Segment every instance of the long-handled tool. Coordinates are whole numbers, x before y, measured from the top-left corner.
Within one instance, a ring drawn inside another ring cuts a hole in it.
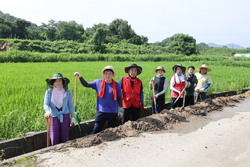
[[[199,92],[196,92],[195,104],[196,104],[199,96]]]
[[[184,91],[183,98],[183,103],[182,108],[186,107],[185,106],[185,101],[186,95],[186,91]]]
[[[50,145],[50,130],[52,119],[52,118],[50,115],[47,119],[46,117],[47,129],[47,147],[51,146]]]
[[[176,103],[179,99],[185,90],[188,84],[186,84],[182,91],[176,99],[176,100],[171,103],[167,108],[167,109],[171,109]]]
[[[154,84],[154,80],[151,80],[152,88],[153,93],[153,97],[154,107],[155,113],[158,113],[156,101],[155,92]]]
[[[80,124],[80,121],[79,116],[77,110],[77,103],[78,89],[78,76],[75,76],[75,80],[74,95],[74,103],[75,111],[74,115],[75,119],[77,122],[80,129],[81,132]]]

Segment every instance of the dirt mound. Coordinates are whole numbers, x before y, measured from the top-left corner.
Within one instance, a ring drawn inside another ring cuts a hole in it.
[[[8,42],[4,41],[2,42],[0,42],[0,51],[6,51],[8,46]]]
[[[66,146],[79,148],[92,146],[100,144],[104,142],[116,140],[121,138],[137,136],[143,132],[151,132],[155,131],[166,130],[170,128],[175,123],[188,121],[187,119],[190,117],[196,117],[199,115],[205,115],[209,112],[214,111],[218,111],[222,110],[224,106],[233,106],[241,100],[250,95],[250,91],[249,91],[243,95],[239,95],[228,97],[219,97],[215,99],[211,100],[207,100],[204,102],[198,103],[194,105],[183,108],[177,108],[169,110],[164,110],[159,114],[155,114],[147,117],[141,118],[136,121],[129,121],[124,124],[114,128],[109,128],[95,135],[88,136],[74,140]]]

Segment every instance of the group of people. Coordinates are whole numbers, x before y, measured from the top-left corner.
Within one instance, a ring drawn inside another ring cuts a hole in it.
[[[87,88],[91,88],[95,90],[97,95],[96,106],[96,112],[95,122],[92,134],[100,132],[103,128],[106,121],[108,122],[108,127],[115,127],[117,124],[117,120],[121,120],[122,124],[129,120],[134,121],[140,118],[140,114],[144,109],[144,102],[143,83],[137,76],[142,73],[142,68],[136,64],[132,64],[124,69],[128,75],[121,78],[120,83],[113,80],[116,74],[114,68],[111,66],[107,66],[102,69],[102,79],[97,79],[91,82],[87,82],[83,76],[79,72],[75,72],[74,76],[79,78],[82,85]],[[71,93],[68,89],[69,79],[64,77],[59,73],[55,73],[52,78],[45,79],[48,85],[45,95],[44,100],[45,119],[51,119],[50,134],[51,145],[53,145],[67,141],[69,138],[69,132],[70,126],[74,126],[75,123],[73,102]],[[171,98],[172,103],[174,103],[173,108],[185,105],[194,105],[195,99],[202,100],[206,99],[206,91],[212,82],[210,76],[206,73],[212,70],[205,65],[198,68],[198,73],[194,74],[195,67],[191,66],[187,67],[189,72],[185,73],[186,68],[180,64],[176,64],[172,69],[174,73],[170,80]],[[165,71],[164,67],[160,66],[155,69],[156,75],[150,81],[150,88],[152,91],[152,114],[160,113],[165,108],[165,96],[168,85],[168,80],[164,75]]]

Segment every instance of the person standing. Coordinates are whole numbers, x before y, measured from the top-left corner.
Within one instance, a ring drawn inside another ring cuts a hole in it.
[[[131,64],[130,66],[126,67],[125,68],[125,72],[128,73],[128,76],[123,77],[120,82],[121,83],[123,108],[124,108],[124,114],[122,119],[122,123],[124,123],[130,120],[134,121],[140,118],[140,112],[144,110],[144,101],[143,86],[142,81],[138,78],[137,77],[142,71],[142,67],[141,67],[136,64]],[[132,119],[129,118],[132,117]]]
[[[157,75],[153,77],[150,81],[150,89],[152,90],[154,86],[154,88],[153,93],[151,101],[152,101],[152,114],[156,114],[161,112],[164,109],[165,105],[165,94],[167,89],[168,83],[167,77],[166,79],[163,74],[166,72],[163,66],[158,66],[155,71],[157,74]],[[155,106],[154,102],[155,104],[156,101],[156,106]],[[155,102],[154,101],[155,99]]]
[[[122,103],[121,98],[122,97],[121,92],[121,88],[120,84],[114,81],[113,77],[116,75],[112,66],[107,66],[103,68],[102,73],[103,79],[98,79],[91,82],[86,82],[84,78],[77,72],[74,73],[74,76],[78,76],[83,86],[89,88],[96,90],[97,97],[96,108],[97,113],[96,114],[94,127],[92,133],[95,134],[99,132],[103,129],[105,122],[108,121],[108,127],[115,127],[117,124],[117,119],[119,119],[122,117],[123,113]]]
[[[46,91],[44,98],[44,102],[43,106],[46,113],[45,112],[44,116],[47,120],[50,119],[51,123],[49,129],[50,127],[50,137],[51,145],[55,145],[69,140],[70,125],[70,123],[72,127],[76,123],[74,117],[74,109],[72,97],[70,90],[68,90],[68,85],[70,81],[69,79],[64,77],[61,73],[55,73],[52,78],[45,79],[49,88]]]
[[[188,69],[188,73],[187,71],[186,76],[187,82],[191,83],[188,85],[190,86],[187,86],[186,90],[185,105],[186,106],[190,105],[194,105],[194,95],[195,91],[194,91],[196,86],[198,82],[197,78],[194,74],[195,67],[193,66],[189,66]]]
[[[198,100],[203,101],[206,99],[206,95],[207,89],[211,86],[212,82],[212,81],[211,77],[206,73],[212,71],[211,68],[209,68],[204,64],[200,67],[196,69],[200,72],[198,72],[195,74],[197,78],[198,82],[197,87],[196,85],[195,91],[198,93],[196,93],[198,97]]]
[[[171,97],[171,102],[174,103],[174,102],[179,96],[180,94],[180,98],[177,101],[173,106],[173,108],[178,107],[184,106],[183,105],[183,100],[184,94],[183,90],[184,90],[187,83],[186,78],[184,75],[186,69],[187,68],[181,65],[182,64],[177,64],[172,67],[173,72],[174,70],[174,75],[172,76],[170,81]]]

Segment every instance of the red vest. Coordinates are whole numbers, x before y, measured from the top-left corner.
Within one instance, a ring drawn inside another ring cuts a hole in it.
[[[174,78],[175,85],[174,83],[173,87],[181,92],[182,92],[183,88],[184,90],[185,85],[185,81],[179,82],[181,83],[176,83],[176,80],[175,75],[173,76]],[[171,97],[174,98],[178,98],[179,94],[176,92],[172,90],[171,93]],[[184,93],[184,91],[182,94],[183,97]]]
[[[123,77],[122,84],[122,94],[123,108],[128,108],[132,106],[136,108],[139,108],[140,106],[140,96],[142,83],[140,79],[136,78],[137,79],[132,79],[131,77],[127,76],[125,77]],[[134,87],[132,88],[131,82],[134,82]]]

